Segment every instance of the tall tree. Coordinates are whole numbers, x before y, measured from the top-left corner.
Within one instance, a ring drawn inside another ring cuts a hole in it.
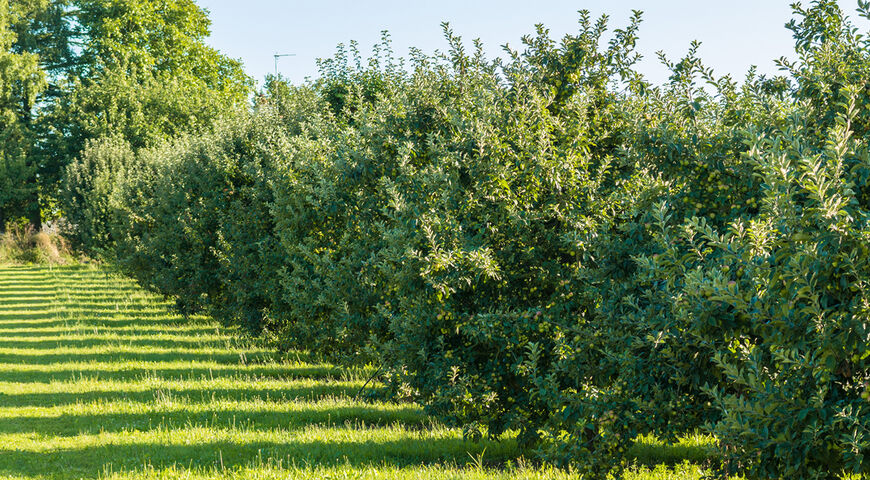
[[[89,140],[105,137],[121,137],[135,147],[145,147],[176,135],[208,129],[216,118],[228,111],[245,105],[253,83],[238,63],[205,44],[211,28],[207,13],[192,0],[14,0],[18,10],[9,15],[10,35],[3,52],[29,59],[34,67],[38,65],[44,88],[23,105],[22,120],[32,133],[26,157],[38,185],[38,204],[45,217],[57,214],[58,189],[64,168],[79,155]],[[36,224],[41,221],[38,208],[30,220]]]
[[[6,0],[0,0],[0,229],[4,228],[7,221],[20,216],[26,217],[32,222],[39,222],[37,168],[32,155],[35,137],[33,130],[33,109],[39,94],[45,89],[46,83],[44,72],[39,68],[37,54],[16,51],[13,47],[16,43],[17,36],[13,28],[13,22],[24,15],[30,6],[27,2],[16,2],[13,6]]]

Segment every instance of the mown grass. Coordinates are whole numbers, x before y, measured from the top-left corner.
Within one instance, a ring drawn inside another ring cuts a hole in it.
[[[461,479],[576,479],[572,472],[533,465],[520,455],[513,439],[475,443],[463,440],[460,432],[431,420],[415,405],[355,400],[368,375],[365,370],[347,371],[310,359],[302,352],[285,361],[204,317],[186,318],[173,314],[164,301],[134,286],[130,281],[91,266],[6,266],[0,266],[0,478],[17,479],[173,479],[177,478],[274,479]],[[648,439],[635,448],[636,465],[626,477],[640,479],[695,479],[704,475],[699,465],[710,455],[707,440],[699,435],[673,447]]]

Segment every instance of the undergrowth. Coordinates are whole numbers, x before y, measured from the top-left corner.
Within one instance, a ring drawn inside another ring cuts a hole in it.
[[[24,265],[28,264],[41,265],[62,265],[75,262],[74,256],[65,239],[51,228],[43,228],[37,231],[33,226],[25,222],[9,222],[5,227],[4,231],[0,232],[0,263],[6,263]]]

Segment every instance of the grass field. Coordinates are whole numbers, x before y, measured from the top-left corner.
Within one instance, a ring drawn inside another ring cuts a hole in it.
[[[478,443],[463,441],[461,433],[430,420],[415,405],[371,402],[353,399],[366,380],[366,371],[349,372],[296,355],[289,361],[277,361],[269,351],[237,337],[206,318],[185,319],[172,313],[164,301],[136,287],[132,282],[90,266],[44,267],[0,266],[0,478],[18,479],[139,478],[257,478],[366,479],[370,478],[471,479],[523,478],[538,479],[576,478],[569,472],[539,468],[522,459],[511,439]],[[628,477],[637,479],[700,478],[703,473],[697,465],[709,453],[703,437],[695,437],[671,448],[649,441],[635,448],[636,463]]]

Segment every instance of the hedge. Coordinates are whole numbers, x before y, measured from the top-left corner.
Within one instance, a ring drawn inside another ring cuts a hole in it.
[[[819,0],[806,9],[795,5],[796,62],[782,60],[783,76],[716,77],[697,57],[697,43],[678,62],[661,57],[671,74],[669,82],[653,86],[634,70],[639,12],[625,28],[611,31],[582,11],[579,32],[556,43],[542,27],[502,61],[487,61],[479,44],[472,52],[445,26],[450,51],[429,57],[415,50],[407,61],[393,58],[387,40],[367,64],[345,50],[323,63],[321,79],[295,88],[273,77],[251,112],[230,117],[215,133],[180,139],[163,147],[133,152],[108,140],[91,146],[67,172],[68,210],[82,244],[114,261],[144,285],[173,298],[187,311],[200,309],[271,340],[278,349],[302,348],[339,362],[377,364],[392,395],[417,401],[442,420],[463,426],[470,438],[518,431],[522,445],[544,458],[598,476],[626,466],[625,450],[643,433],[671,439],[702,428],[716,435],[720,451],[718,470],[759,478],[825,478],[843,471],[869,473],[868,366],[868,252],[870,48],[833,1]]]

